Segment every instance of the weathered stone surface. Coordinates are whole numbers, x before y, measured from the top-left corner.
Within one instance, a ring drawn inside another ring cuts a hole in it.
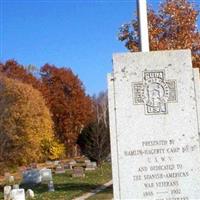
[[[65,173],[65,169],[63,165],[57,165],[55,172],[55,174],[64,174]]]
[[[41,177],[41,181],[42,183],[46,183],[52,180],[52,173],[51,169],[41,169],[40,172]]]
[[[200,78],[199,69],[197,68],[192,69],[194,70],[194,72],[193,70],[194,74],[195,90],[196,97],[195,101],[196,99],[197,108],[198,116],[198,120],[200,120]],[[199,126],[199,137],[200,135],[200,124]]]
[[[11,200],[25,200],[25,193],[24,189],[12,189],[11,194]]]
[[[11,186],[4,186],[4,200],[11,200],[11,188],[12,190]]]
[[[74,166],[73,171],[72,177],[85,177],[84,168],[82,167],[75,167]]]
[[[26,197],[29,199],[34,199],[34,195],[35,197],[33,190],[29,189],[26,191]]]
[[[49,181],[48,184],[48,191],[50,192],[54,192],[55,191],[54,186],[54,185],[53,181]]]
[[[37,184],[41,182],[41,176],[40,171],[36,169],[31,169],[33,170],[27,170],[23,172],[23,181],[21,181],[25,184]]]
[[[19,189],[19,184],[15,184],[11,187],[14,189]]]
[[[111,137],[112,167],[114,187],[114,199],[143,199],[170,200],[179,199],[183,200],[196,199],[200,199],[200,160],[199,139],[198,135],[199,129],[199,98],[196,93],[199,84],[193,72],[191,58],[191,54],[189,50],[179,50],[175,51],[169,51],[142,53],[130,53],[114,54],[113,59],[114,69],[113,73],[108,75],[109,110]]]

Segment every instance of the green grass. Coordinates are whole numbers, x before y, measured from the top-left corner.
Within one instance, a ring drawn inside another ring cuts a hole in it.
[[[93,196],[87,199],[90,200],[111,200],[113,197],[113,189],[111,185],[110,187],[109,187]]]
[[[46,185],[41,184],[34,187],[28,187],[31,189],[34,191],[36,197],[35,200],[70,200],[98,187],[111,179],[111,168],[110,164],[105,163],[102,168],[98,168],[97,170],[93,171],[86,171],[86,175],[85,178],[77,178],[71,177],[71,171],[69,171],[64,174],[54,175],[53,178],[55,190],[55,192],[48,192],[48,186]],[[3,195],[1,187],[0,198],[1,199],[3,199]],[[29,188],[24,186],[20,186],[26,189],[28,189]]]

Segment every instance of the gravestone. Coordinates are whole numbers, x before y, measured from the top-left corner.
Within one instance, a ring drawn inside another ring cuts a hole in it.
[[[88,159],[85,159],[84,161],[87,167],[87,164],[90,164],[92,162]]]
[[[200,125],[199,118],[200,120],[199,76],[197,72],[192,69],[191,52],[188,50],[177,50],[173,51],[169,51],[142,53],[130,53],[114,54],[113,59],[114,68],[113,73],[108,75],[108,82],[109,86],[108,91],[111,140],[112,165],[114,194],[114,199],[180,200],[185,200],[200,199],[200,161],[199,138],[198,134]]]
[[[24,189],[12,189],[11,194],[11,199],[14,200],[25,200],[25,193]]]
[[[14,189],[19,189],[19,184],[15,184],[11,187]]]
[[[70,168],[70,164],[66,162],[62,164],[64,165],[63,166],[65,170],[69,170]]]
[[[87,163],[89,164],[86,164],[86,166],[85,170],[88,171],[92,171],[96,169],[91,163]]]
[[[48,191],[50,192],[54,192],[55,191],[53,181],[49,181],[48,184]]]
[[[55,167],[56,166],[60,164],[60,161],[56,160],[54,162]]]
[[[30,169],[32,170],[27,170],[23,172],[23,181],[22,179],[23,184],[37,184],[41,182],[41,175],[39,170],[37,169]]]
[[[41,169],[40,172],[41,178],[41,182],[44,183],[49,183],[47,182],[52,181],[52,173],[51,169]]]
[[[97,163],[95,162],[91,162],[91,165],[95,168],[97,168]]]
[[[33,190],[29,189],[26,191],[26,197],[29,199],[34,199],[34,195],[35,197]]]
[[[65,171],[64,166],[60,165],[59,165],[56,167],[55,174],[61,174],[65,173]]]
[[[88,162],[90,163],[86,163],[86,168],[85,169],[86,171],[95,170],[97,167],[97,163],[95,162]]]
[[[11,186],[4,186],[4,200],[11,200],[11,188],[12,190]]]
[[[75,167],[74,166],[73,171],[72,177],[85,177],[84,168],[82,167]]]

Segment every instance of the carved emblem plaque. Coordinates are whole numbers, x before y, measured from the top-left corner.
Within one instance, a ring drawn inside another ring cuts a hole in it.
[[[167,103],[170,103],[177,102],[177,96],[176,81],[174,80],[165,80],[165,74],[164,70],[155,70],[151,71],[144,71],[143,74],[143,78],[142,82],[134,83],[133,84],[133,96],[134,104],[137,105],[144,105],[145,113],[145,114],[149,115],[154,114],[167,114],[168,112]]]

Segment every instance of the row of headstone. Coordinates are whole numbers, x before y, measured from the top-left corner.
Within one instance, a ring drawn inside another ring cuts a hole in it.
[[[51,169],[47,169],[45,168],[40,170],[36,168],[36,165],[33,165],[35,166],[31,168],[23,171],[22,174],[23,179],[22,182],[24,184],[31,184],[33,185],[41,183],[50,183],[48,182],[52,181],[52,171]],[[69,163],[61,164],[60,161],[54,161],[53,164],[56,165],[55,173],[58,174],[60,174],[65,173],[66,169],[71,169],[75,172],[72,172],[75,174],[74,177],[76,176],[76,170],[77,171],[82,171],[78,168],[79,169],[77,170],[77,168],[75,169],[77,163],[75,160],[71,160]],[[97,166],[96,162],[92,162],[88,159],[87,158],[84,162],[85,164],[84,166],[85,170],[95,170]],[[8,183],[13,183],[15,178],[8,173],[4,175]],[[47,163],[50,165],[53,163],[50,161]],[[81,176],[85,176],[83,175],[81,175]],[[77,175],[78,177],[79,175]],[[78,174],[78,172],[77,173]]]
[[[25,191],[24,189],[20,189],[19,186],[15,185],[15,188],[13,185],[13,190],[11,186],[5,186],[4,189],[4,200],[25,200]],[[26,197],[29,199],[33,199],[34,197],[34,192],[30,189],[28,189],[26,193]]]
[[[52,170],[50,169],[40,169],[42,170],[36,169],[30,169],[32,170],[27,170],[23,172],[23,178],[22,183],[25,184],[30,184],[35,185],[41,183],[50,183],[48,182],[52,181]],[[84,168],[80,166],[72,165],[73,172],[72,176],[75,177],[83,177],[85,176],[83,172],[82,174],[82,170],[84,173]],[[95,170],[97,166],[96,162],[92,162],[88,161],[87,160],[85,170]],[[58,174],[66,173],[65,172],[65,170],[63,166],[59,164],[60,165],[57,165],[55,173]],[[75,164],[75,162],[72,163]],[[80,174],[82,175],[79,175]]]
[[[97,166],[96,162],[92,162],[87,158],[83,159],[79,159],[75,160],[73,159],[69,161],[46,161],[46,164],[48,168],[50,168],[54,169],[56,174],[63,173],[65,173],[65,170],[71,169],[71,170],[76,166],[82,164],[84,168],[85,167],[92,168],[96,168]]]
[[[85,162],[86,167],[78,166],[74,166],[73,169],[72,177],[85,177],[85,171],[94,170],[98,167],[97,166],[96,162],[86,161],[86,164]]]
[[[51,169],[43,169],[39,170],[37,169],[33,169],[31,170],[27,170],[23,172],[23,178],[22,183],[25,184],[38,184],[42,182],[42,183],[46,183],[50,181],[52,181],[52,173]]]

